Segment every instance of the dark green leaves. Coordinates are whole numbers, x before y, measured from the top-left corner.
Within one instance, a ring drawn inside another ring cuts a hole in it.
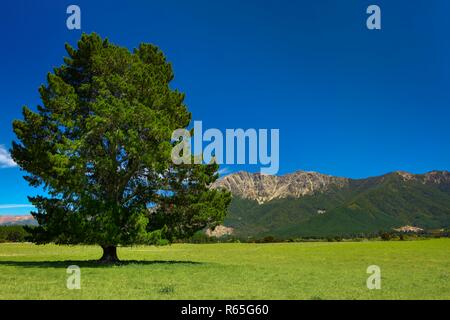
[[[36,197],[31,200],[38,210],[34,215],[41,225],[34,232],[35,240],[40,243],[52,241],[59,243],[88,243],[104,245],[127,245],[137,243],[162,243],[165,237],[172,239],[197,231],[206,226],[213,226],[223,220],[230,197],[228,193],[208,189],[209,184],[216,179],[216,166],[197,165],[190,167],[177,167],[172,164],[170,158],[172,132],[176,129],[188,127],[191,117],[184,103],[184,94],[171,89],[169,85],[174,76],[171,66],[157,47],[149,44],[142,44],[132,52],[125,48],[114,45],[94,34],[89,35],[83,34],[76,49],[66,44],[67,56],[62,65],[47,76],[47,83],[39,89],[43,105],[37,108],[37,112],[24,108],[24,119],[13,123],[18,142],[13,144],[12,157],[29,174],[26,178],[32,186],[44,185],[47,189],[50,197]]]

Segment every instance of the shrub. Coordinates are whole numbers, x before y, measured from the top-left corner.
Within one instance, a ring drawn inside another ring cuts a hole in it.
[[[392,235],[390,233],[386,232],[385,232],[380,235],[380,236],[383,241],[388,241],[392,239]]]
[[[23,226],[0,226],[0,242],[24,242],[29,235],[29,233],[25,230]]]
[[[267,243],[271,243],[276,242],[276,241],[275,237],[271,236],[267,236],[265,237],[264,237],[262,242]]]

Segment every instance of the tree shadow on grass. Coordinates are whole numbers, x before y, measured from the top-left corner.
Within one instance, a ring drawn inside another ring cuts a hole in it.
[[[203,265],[207,264],[203,262],[189,261],[167,260],[125,260],[115,263],[108,264],[100,262],[96,260],[66,260],[64,261],[0,261],[0,266],[9,266],[29,268],[66,268],[72,265],[80,266],[78,267],[83,268],[104,268],[121,266],[136,265],[144,266],[165,265]]]

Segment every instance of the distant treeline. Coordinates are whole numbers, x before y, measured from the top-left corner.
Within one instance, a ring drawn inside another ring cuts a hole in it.
[[[234,243],[238,242],[247,243],[270,243],[293,242],[330,242],[353,241],[378,240],[389,241],[397,241],[416,240],[434,238],[446,238],[450,237],[450,229],[445,229],[443,230],[424,231],[419,233],[409,232],[386,231],[382,231],[374,233],[362,234],[353,234],[334,236],[313,236],[294,238],[279,238],[270,235],[259,237],[254,237],[242,238],[230,236],[224,236],[219,238],[215,237],[210,237],[205,234],[200,232],[195,235],[191,238],[179,242],[196,243]]]
[[[28,239],[26,239],[29,235],[29,233],[25,230],[23,226],[0,226],[0,243],[5,242],[24,242]]]
[[[270,243],[293,242],[330,242],[353,241],[378,240],[391,241],[397,241],[416,240],[432,238],[450,237],[450,229],[425,231],[419,233],[390,231],[381,231],[377,233],[363,234],[353,234],[336,236],[320,237],[313,237],[315,236],[283,239],[269,235],[261,237],[250,237],[246,239],[232,236],[224,236],[219,238],[207,236],[204,232],[198,232],[192,237],[188,239],[175,241],[178,243]],[[28,241],[29,234],[23,226],[0,226],[0,243],[5,242],[23,242]]]

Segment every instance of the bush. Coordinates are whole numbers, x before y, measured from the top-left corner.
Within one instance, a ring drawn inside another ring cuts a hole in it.
[[[392,235],[390,233],[386,232],[385,232],[380,235],[380,236],[383,241],[388,241],[392,239]]]
[[[262,242],[265,243],[272,243],[277,242],[275,238],[276,237],[271,236],[267,236],[263,238]]]
[[[0,226],[0,242],[25,242],[27,237],[29,236],[29,233],[25,230],[23,226]]]

